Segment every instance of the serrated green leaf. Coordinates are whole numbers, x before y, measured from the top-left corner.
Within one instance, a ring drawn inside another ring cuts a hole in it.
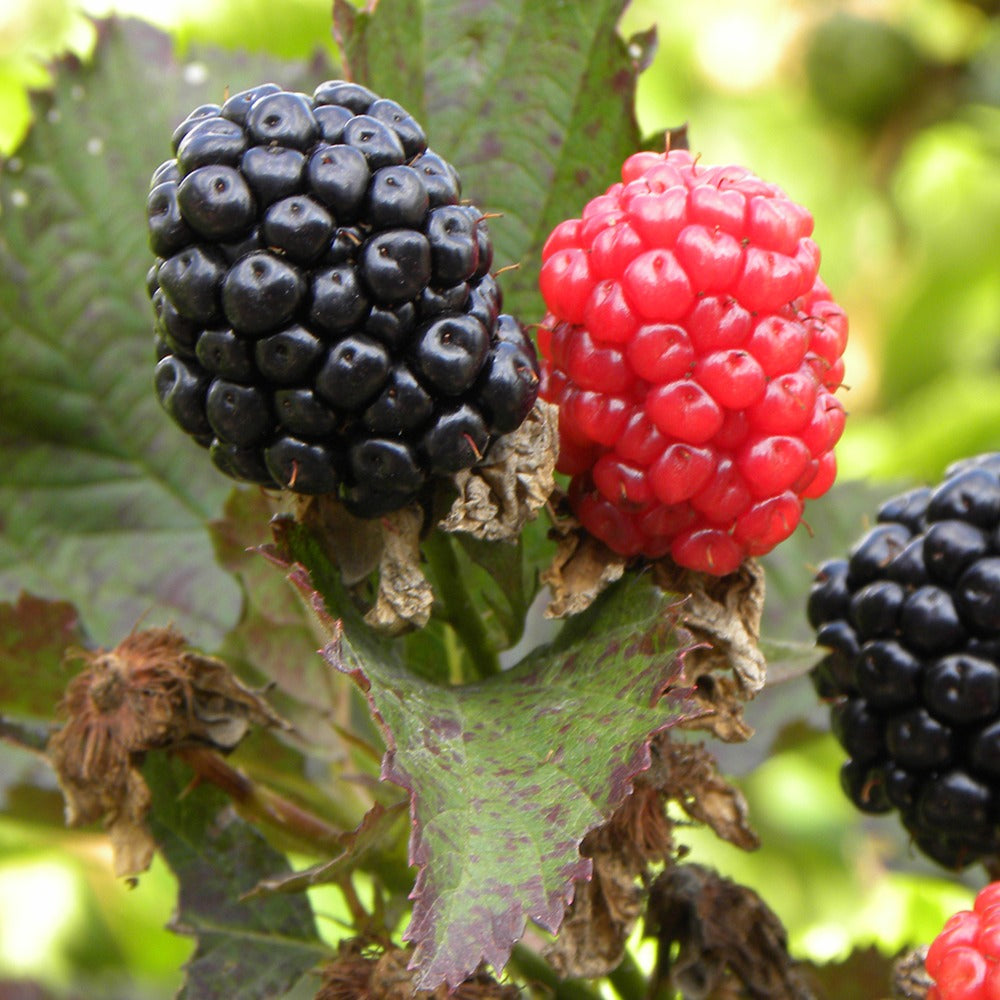
[[[21,592],[16,603],[0,603],[0,713],[48,719],[53,717],[73,671],[66,669],[64,659],[67,648],[82,643],[84,638],[76,609],[69,602],[49,601]]]
[[[520,269],[504,277],[505,308],[529,322],[541,318],[543,311],[536,285],[542,243],[556,223],[579,213],[586,201],[620,178],[620,163],[640,146],[634,107],[635,82],[645,58],[642,50],[633,54],[615,29],[627,0],[596,0],[586,3],[537,4],[520,0],[497,0],[486,4],[472,0],[384,0],[361,14],[337,0],[340,34],[355,78],[401,103],[422,120],[431,146],[457,166],[463,180],[463,194],[485,211],[503,215],[490,223],[498,267],[517,263]]]
[[[459,984],[483,961],[501,969],[530,918],[551,931],[558,930],[576,880],[589,877],[591,863],[578,852],[584,834],[606,820],[628,794],[635,776],[650,765],[649,739],[696,710],[677,685],[680,671],[674,600],[642,577],[615,586],[546,649],[537,652],[510,671],[476,684],[454,687],[435,686],[401,666],[395,656],[380,656],[381,642],[355,622],[328,622],[333,637],[323,654],[334,667],[353,676],[366,693],[390,747],[383,762],[383,776],[409,791],[414,824],[409,855],[419,871],[413,894],[413,916],[405,937],[414,943],[420,988]],[[344,592],[325,572],[303,530],[285,532],[291,579],[321,613],[324,604],[335,616],[345,609]],[[327,583],[321,599],[312,586],[322,578]]]
[[[212,468],[205,453],[174,427],[156,404],[152,389],[152,320],[143,277],[153,258],[146,245],[144,210],[149,174],[170,152],[169,137],[176,123],[197,104],[271,77],[295,87],[303,70],[260,59],[199,53],[198,73],[187,72],[165,35],[137,22],[103,22],[93,64],[60,66],[54,95],[37,101],[36,124],[22,150],[0,173],[0,511],[0,598],[13,599],[21,589],[74,602],[94,639],[107,646],[116,643],[142,617],[150,625],[173,622],[197,645],[213,649],[239,616],[240,592],[232,579],[215,564],[203,524],[228,494],[228,482]]]
[[[191,789],[191,773],[179,760],[160,754],[151,754],[142,772],[154,796],[148,823],[158,846],[179,883],[179,898],[171,929],[197,939],[197,950],[186,966],[186,980],[177,1000],[267,1000],[284,995],[296,980],[329,955],[317,936],[308,900],[303,896],[274,896],[252,899],[243,898],[260,880],[290,872],[288,862],[253,828],[237,817],[225,795],[204,783]]]

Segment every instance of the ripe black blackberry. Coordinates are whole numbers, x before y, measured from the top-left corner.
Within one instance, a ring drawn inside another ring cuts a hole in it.
[[[146,278],[156,317],[157,397],[176,423],[208,451],[217,467],[234,478],[305,493],[336,493],[356,514],[372,517],[397,509],[422,496],[434,480],[481,462],[496,438],[519,427],[537,396],[538,368],[534,348],[519,323],[500,313],[501,293],[490,272],[493,251],[482,212],[460,201],[460,179],[453,167],[428,148],[423,129],[401,106],[353,83],[328,80],[309,96],[266,84],[194,110],[173,134],[174,156],[154,171],[147,206],[150,245],[158,259]]]
[[[881,505],[875,526],[854,546],[846,560],[834,560],[822,566],[809,596],[808,615],[820,645],[830,650],[811,675],[819,695],[832,702],[832,729],[849,756],[840,775],[846,793],[861,810],[875,814],[897,810],[918,848],[944,866],[958,868],[1000,851],[1000,452],[955,463],[937,488],[916,488]]]

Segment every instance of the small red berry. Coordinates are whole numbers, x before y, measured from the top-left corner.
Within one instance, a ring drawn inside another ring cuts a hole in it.
[[[790,534],[801,520],[803,499],[821,496],[836,478],[835,446],[844,428],[844,409],[832,394],[842,383],[848,320],[818,276],[819,251],[812,239],[811,214],[742,166],[704,166],[685,151],[635,154],[622,165],[622,181],[588,203],[579,218],[558,224],[543,248],[540,287],[549,311],[539,341],[544,358],[542,396],[560,407],[560,470],[573,476],[569,499],[584,526],[621,555],[671,556],[682,565],[718,575],[734,571],[745,556],[763,554]]]
[[[924,966],[935,985],[928,991],[928,1000],[998,1000],[1000,996],[1000,882],[993,882],[977,895],[972,910],[960,911],[949,918],[941,932],[928,949]]]

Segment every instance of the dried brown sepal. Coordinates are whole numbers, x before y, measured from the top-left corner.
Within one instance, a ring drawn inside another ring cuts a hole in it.
[[[544,955],[560,978],[595,978],[609,974],[620,964],[629,937],[642,914],[646,896],[644,878],[649,862],[668,853],[671,841],[670,831],[661,796],[647,786],[637,783],[633,792],[607,823],[587,834],[581,845],[581,854],[592,859],[592,877],[577,883],[573,900],[567,911],[557,936]]]
[[[389,948],[383,951],[366,947],[358,941],[350,941],[341,945],[337,958],[326,966],[322,974],[322,985],[314,1000],[520,1000],[521,992],[514,986],[501,984],[484,972],[478,973],[453,990],[443,985],[432,991],[416,991],[413,986],[418,974],[407,967],[412,953],[407,949]]]
[[[557,548],[550,565],[540,573],[540,582],[550,588],[551,599],[545,610],[545,617],[558,619],[581,613],[611,584],[623,576],[628,560],[612,551],[588,533],[570,511],[563,495],[557,490],[550,499],[549,510],[552,527],[551,535],[557,537]]]
[[[555,486],[554,473],[558,447],[558,408],[539,399],[520,427],[497,440],[489,453],[489,461],[455,474],[453,480],[459,494],[439,526],[449,532],[463,531],[486,541],[516,541],[527,521],[532,520],[547,501]]]
[[[721,779],[713,756],[700,745],[672,742],[668,733],[662,733],[651,744],[652,765],[636,779],[633,792],[606,823],[584,837],[580,852],[593,860],[593,877],[579,884],[558,935],[545,956],[561,978],[593,978],[609,974],[621,962],[627,941],[643,911],[650,864],[669,863],[676,852],[672,823],[665,808],[668,800],[676,801],[692,819],[708,824],[721,838],[747,851],[759,847],[759,840],[749,825],[747,805],[741,793]]]
[[[147,869],[155,847],[145,824],[151,796],[139,770],[144,752],[196,745],[227,751],[235,747],[253,724],[290,728],[258,694],[239,682],[224,662],[190,650],[184,637],[170,627],[131,632],[114,650],[75,651],[85,668],[69,683],[60,710],[68,720],[49,740],[46,754],[57,775],[65,797],[67,823],[72,826],[103,820],[111,839],[117,875],[132,875]]]
[[[716,738],[727,743],[746,742],[755,732],[743,717],[743,704],[740,685],[731,675],[704,673],[697,678],[694,691],[694,699],[703,710],[702,714],[679,723],[680,728],[707,731]]]
[[[765,595],[764,570],[756,560],[746,560],[737,571],[724,577],[717,577],[684,569],[667,558],[654,563],[655,580],[662,589],[687,596],[681,614],[682,623],[703,646],[688,653],[685,658],[685,673],[692,682],[704,674],[716,671],[731,672],[738,684],[732,693],[745,701],[760,691],[765,682],[766,662],[759,648],[760,627]]]
[[[650,995],[657,995],[657,989],[672,988],[691,998],[771,1000],[814,1000],[815,996],[798,966],[788,953],[786,932],[777,917],[754,891],[735,883],[702,866],[689,864],[669,868],[658,877],[651,888],[646,922],[647,934],[658,939],[658,959]]]
[[[402,633],[413,627],[422,628],[429,620],[433,598],[432,590],[420,566],[421,557],[419,544],[423,523],[423,512],[413,505],[381,518],[382,548],[379,566],[379,586],[375,605],[366,614],[365,621],[373,627],[393,635]]]
[[[750,825],[748,807],[742,792],[725,781],[719,773],[715,758],[703,745],[672,741],[666,732],[654,739],[652,747],[653,764],[642,780],[654,787],[666,798],[675,802],[693,819],[707,825],[722,839],[743,850],[756,850],[760,845],[759,838]]]
[[[933,982],[926,970],[925,965],[927,946],[923,946],[901,956],[894,965],[892,1000],[925,1000]]]

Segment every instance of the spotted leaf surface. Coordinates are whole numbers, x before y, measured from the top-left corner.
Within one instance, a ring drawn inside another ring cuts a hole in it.
[[[409,791],[413,823],[409,855],[418,872],[413,894],[413,915],[405,937],[414,944],[421,988],[458,984],[483,961],[501,969],[530,919],[556,932],[578,881],[590,876],[590,862],[578,852],[583,835],[606,820],[630,793],[634,777],[650,765],[649,738],[695,712],[683,685],[673,598],[644,579],[623,582],[565,628],[554,644],[535,652],[510,671],[483,682],[457,687],[433,685],[404,668],[385,644],[364,630],[343,594],[324,571],[303,530],[287,527],[282,536],[292,580],[326,619],[331,636],[323,655],[335,669],[352,675],[365,692],[388,741],[382,776]],[[322,582],[323,594],[314,589],[313,580]]]

